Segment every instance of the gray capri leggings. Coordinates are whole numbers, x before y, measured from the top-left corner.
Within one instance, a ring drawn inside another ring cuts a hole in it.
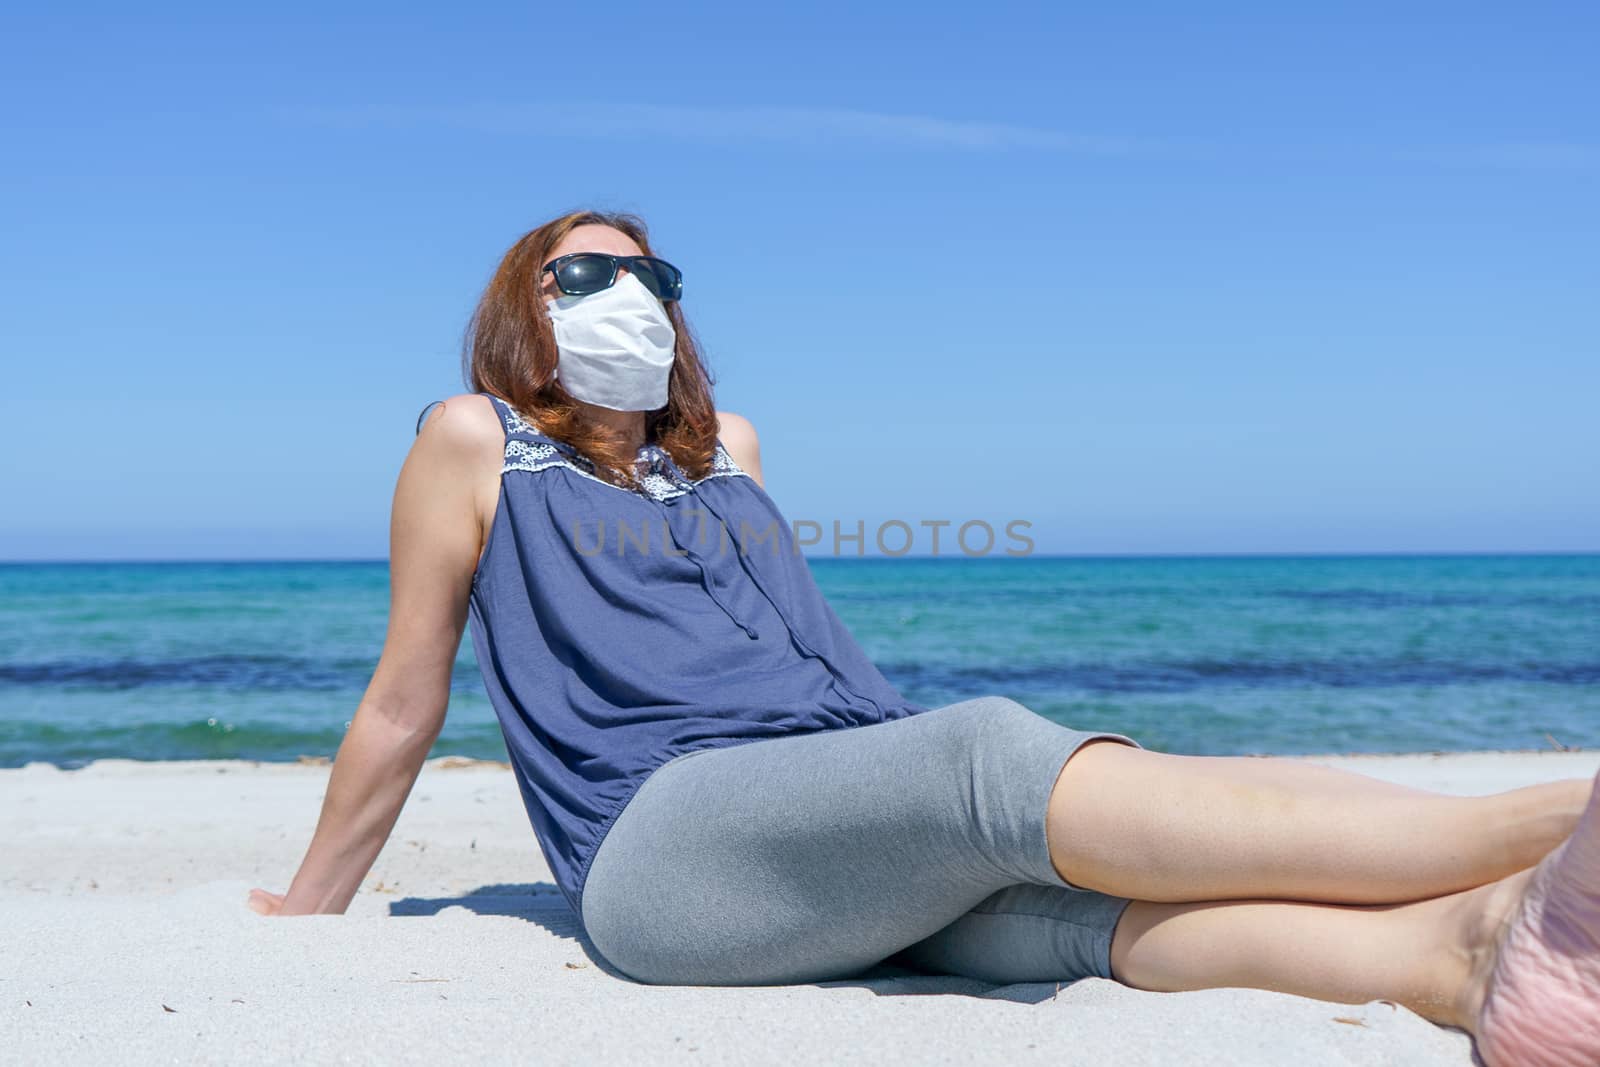
[[[885,961],[928,973],[962,975],[996,983],[1109,978],[1112,931],[1130,900],[1075,886],[1061,877],[1051,861],[1045,827],[1048,798],[1068,758],[1089,741],[1103,738],[1143,747],[1123,734],[1068,729],[1007,698],[991,695],[885,722],[688,752],[656,768],[615,821],[591,864],[583,899],[584,929],[606,962],[636,982],[674,985],[771,985],[842,979]]]

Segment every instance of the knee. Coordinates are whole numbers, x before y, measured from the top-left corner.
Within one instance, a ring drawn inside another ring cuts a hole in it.
[[[1036,712],[1012,698],[1000,695],[986,695],[966,701],[962,705],[969,708],[968,716],[978,721],[1002,720],[1010,717],[1027,716],[1038,717]]]
[[[1045,719],[1027,706],[1011,698],[998,695],[989,695],[963,702],[963,712],[960,717],[962,737],[969,749],[1009,738],[1030,736]]]

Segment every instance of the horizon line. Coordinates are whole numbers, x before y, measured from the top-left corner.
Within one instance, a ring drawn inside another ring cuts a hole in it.
[[[1372,551],[1198,552],[1066,553],[1036,552],[1018,556],[1009,556],[1003,553],[972,556],[963,553],[890,555],[879,553],[855,555],[799,554],[808,561],[825,560],[852,561],[961,560],[1020,561],[1034,559],[1304,559],[1573,557],[1600,556],[1600,549],[1560,549],[1556,550],[1506,550]],[[389,557],[213,557],[22,559],[0,559],[1,566],[140,564],[389,564]]]

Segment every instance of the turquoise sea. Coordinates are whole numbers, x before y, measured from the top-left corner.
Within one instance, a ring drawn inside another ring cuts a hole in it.
[[[1066,725],[1126,732],[1149,748],[1178,753],[1221,755],[1600,747],[1600,555],[1471,556],[812,559],[811,567],[830,602],[887,677],[912,699],[931,706],[987,694],[1007,695]],[[0,767],[42,759],[70,769],[97,758],[286,760],[333,754],[381,653],[388,603],[387,562],[0,563]],[[506,759],[505,750],[464,633],[446,726],[432,754]]]

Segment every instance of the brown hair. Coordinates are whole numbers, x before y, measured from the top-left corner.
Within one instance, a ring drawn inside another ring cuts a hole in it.
[[[618,434],[588,418],[556,379],[558,349],[540,288],[542,270],[552,251],[577,225],[604,225],[631,237],[644,255],[653,255],[645,222],[635,214],[582,210],[560,216],[523,235],[504,255],[468,323],[463,344],[463,374],[471,392],[493,392],[531,420],[547,436],[571,445],[596,465],[595,474],[630,489],[638,486],[633,457]],[[712,391],[713,378],[699,355],[699,346],[676,300],[663,305],[677,333],[666,406],[646,414],[646,439],[660,444],[689,478],[703,478],[712,468],[717,426]]]

